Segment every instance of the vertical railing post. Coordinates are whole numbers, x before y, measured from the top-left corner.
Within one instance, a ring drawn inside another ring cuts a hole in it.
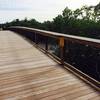
[[[46,35],[45,40],[45,48],[47,54],[48,48],[48,37]]]
[[[35,44],[36,42],[36,32],[35,34]]]
[[[36,32],[35,34],[35,40],[36,46],[38,43],[38,36]]]
[[[60,51],[61,64],[64,65],[64,37],[60,37],[59,41]]]

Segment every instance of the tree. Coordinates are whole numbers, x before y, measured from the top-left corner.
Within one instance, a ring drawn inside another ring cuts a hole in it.
[[[59,15],[52,20],[54,21],[45,21],[42,23],[41,23],[34,19],[30,19],[29,21],[26,17],[24,20],[20,20],[18,19],[14,20],[11,22],[5,23],[6,28],[7,27],[12,26],[23,26],[37,28],[41,29],[46,30],[52,31],[59,32],[66,34],[70,34],[74,35],[83,36],[87,37],[100,38],[100,3],[95,6],[84,6],[75,10],[74,11],[70,9],[67,7],[64,9],[61,15]]]
[[[66,7],[63,12],[62,15],[67,18],[69,19],[72,18],[72,14],[73,14],[71,10],[67,7]]]
[[[63,27],[64,23],[63,16],[62,15],[58,15],[57,17],[53,19],[53,23],[54,31],[58,32],[62,32],[63,31]]]
[[[80,9],[75,9],[77,10],[73,11],[73,17],[76,19],[81,18],[82,14],[82,10]]]
[[[100,20],[100,3],[96,5],[94,9],[94,11],[96,18],[95,18],[97,21]]]

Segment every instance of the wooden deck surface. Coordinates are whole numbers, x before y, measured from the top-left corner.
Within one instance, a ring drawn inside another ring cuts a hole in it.
[[[99,92],[98,92],[88,85],[81,80],[80,80],[72,74],[63,68],[47,56],[25,40],[21,37],[14,33],[10,31],[0,31],[0,100],[100,100],[100,96]]]

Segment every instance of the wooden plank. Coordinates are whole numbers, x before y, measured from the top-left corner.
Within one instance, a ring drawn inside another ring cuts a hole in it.
[[[87,98],[90,99],[95,100],[95,99],[99,100],[100,96],[98,92],[99,91],[96,91],[81,80],[76,77],[71,73],[64,69],[59,65],[47,56],[34,47],[20,36],[10,31],[0,31],[0,100],[41,100],[39,99],[48,100],[56,99],[58,100],[75,99],[82,100]],[[3,47],[2,45],[3,43]]]

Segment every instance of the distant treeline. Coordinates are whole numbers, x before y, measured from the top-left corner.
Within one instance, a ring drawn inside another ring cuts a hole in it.
[[[59,15],[52,20],[54,21],[45,21],[42,23],[41,23],[34,19],[29,20],[26,18],[23,20],[21,20],[17,19],[11,22],[8,22],[3,25],[3,27],[16,26],[21,26],[30,27],[46,30],[50,31],[59,32],[61,33],[74,35],[83,36],[87,37],[96,38],[100,39],[100,3],[95,6],[84,6],[79,9],[73,10],[73,11],[67,7],[64,9],[61,15]]]

